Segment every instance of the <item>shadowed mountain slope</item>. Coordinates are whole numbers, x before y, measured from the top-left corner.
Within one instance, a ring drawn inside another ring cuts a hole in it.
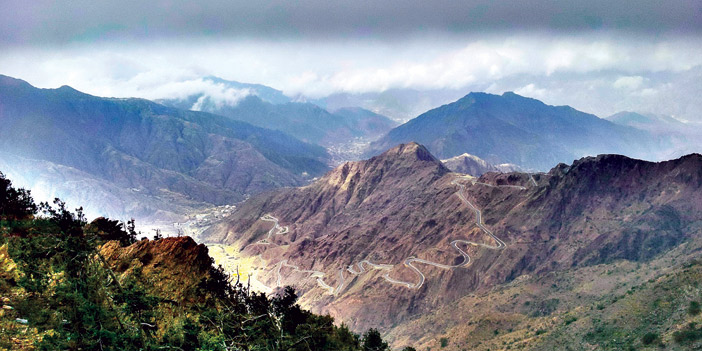
[[[549,106],[537,100],[523,97],[513,93],[505,93],[501,96],[483,93],[471,93],[457,101],[431,110],[390,131],[386,136],[371,144],[370,154],[376,154],[398,143],[415,141],[427,146],[432,153],[443,159],[467,153],[477,156],[493,164],[512,163],[525,168],[544,170],[559,162],[567,162],[584,156],[611,153],[625,154],[633,157],[656,158],[659,145],[648,133],[629,127],[621,126],[566,106]]]
[[[19,156],[26,160],[35,160],[73,169],[72,174],[83,172],[121,188],[133,189],[145,194],[210,204],[224,204],[242,200],[245,194],[253,194],[276,187],[301,185],[307,179],[327,170],[328,154],[320,147],[308,144],[280,132],[264,129],[216,115],[170,108],[147,100],[102,98],[85,94],[66,86],[56,89],[37,89],[23,81],[1,76],[0,84],[0,151]],[[40,171],[35,166],[24,167],[25,163],[14,165],[17,171]],[[120,216],[125,213],[110,213]]]
[[[311,103],[294,102],[284,96],[280,91],[264,86],[227,81],[208,76],[207,80],[220,85],[224,88],[236,89],[242,91],[245,96],[235,103],[219,101],[217,97],[208,95],[204,93],[191,96],[185,99],[170,99],[159,101],[164,104],[184,109],[190,109],[212,113],[228,117],[235,120],[242,121],[261,127],[281,131],[307,142],[313,143],[327,147],[344,144],[356,138],[366,138],[375,139],[397,125],[394,121],[386,117],[361,108],[344,108],[334,112],[330,112],[318,106]]]

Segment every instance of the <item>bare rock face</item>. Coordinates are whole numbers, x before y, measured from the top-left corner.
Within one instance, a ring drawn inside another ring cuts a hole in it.
[[[497,172],[502,171],[496,166],[492,165],[478,157],[467,153],[466,153],[441,161],[446,167],[455,172],[467,174],[478,177],[487,172]]]
[[[209,275],[209,269],[211,265],[211,259],[208,253],[208,248],[202,244],[197,244],[191,237],[170,237],[157,240],[142,240],[126,247],[121,247],[117,241],[111,241],[102,246],[100,251],[115,272],[120,275],[129,275],[136,269],[140,269],[143,275],[147,277],[152,283],[150,293],[177,301],[194,301],[200,298],[195,290],[200,282]]]
[[[619,259],[647,260],[678,245],[687,238],[701,235],[702,205],[702,155],[691,155],[672,161],[654,163],[613,155],[582,158],[571,165],[559,164],[546,174],[487,172],[478,179],[452,173],[421,145],[410,143],[400,145],[366,161],[345,163],[306,187],[284,189],[251,198],[234,213],[226,223],[212,229],[200,239],[239,246],[244,256],[257,258],[261,274],[257,278],[272,289],[285,285],[294,285],[300,290],[303,304],[318,312],[329,313],[357,330],[375,327],[387,330],[403,322],[450,304],[471,293],[484,291],[526,275],[536,275],[577,266],[587,266]]]

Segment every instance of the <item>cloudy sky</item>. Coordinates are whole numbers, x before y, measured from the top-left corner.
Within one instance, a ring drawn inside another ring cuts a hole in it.
[[[322,97],[335,93],[373,93],[396,89],[427,90],[453,98],[469,91],[515,92],[554,104],[567,104],[602,117],[624,109],[665,114],[686,120],[702,121],[702,5],[702,1],[618,0],[517,0],[513,1],[457,0],[254,1],[228,0],[215,1],[143,0],[102,1],[98,0],[47,1],[4,0],[0,2],[0,73],[29,81],[38,87],[56,87],[66,84],[95,95],[124,97],[173,98],[203,91],[235,103],[242,92],[225,90],[200,79],[211,74],[225,79],[270,85],[292,96]]]

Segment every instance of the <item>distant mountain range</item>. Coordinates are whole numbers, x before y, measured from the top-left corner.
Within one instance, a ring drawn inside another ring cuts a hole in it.
[[[274,88],[259,84],[243,83],[235,81],[227,80],[212,76],[203,77],[203,80],[222,85],[226,88],[230,88],[244,90],[248,90],[252,96],[254,95],[267,102],[273,104],[282,104],[292,102],[292,99],[282,93],[283,92]],[[196,95],[197,99],[204,98],[208,98],[204,94]]]
[[[690,122],[684,122],[669,116],[659,115],[647,113],[640,113],[627,111],[615,114],[606,118],[608,120],[617,124],[634,128],[648,132],[660,140],[664,140],[669,147],[664,151],[663,156],[667,158],[671,158],[695,152],[702,152],[702,124]]]
[[[333,110],[349,107],[361,107],[365,109],[370,110],[388,117],[398,122],[405,122],[428,110],[456,100],[465,95],[466,91],[460,90],[445,89],[437,90],[421,90],[397,88],[393,88],[381,92],[353,93],[344,92],[332,94],[324,98],[310,99],[304,99],[326,109]]]
[[[79,197],[81,204],[116,217],[131,215],[174,218],[188,208],[232,203],[259,192],[279,187],[300,185],[327,170],[327,165],[378,153],[400,142],[422,142],[433,153],[445,159],[452,170],[477,175],[494,170],[547,169],[553,164],[600,153],[617,153],[651,159],[697,151],[695,128],[671,118],[633,113],[621,113],[604,120],[565,106],[555,107],[511,93],[499,95],[472,93],[452,103],[431,110],[400,126],[393,120],[360,107],[339,107],[357,100],[345,98],[344,103],[328,103],[335,99],[314,101],[320,105],[332,105],[339,108],[330,112],[314,104],[297,102],[274,88],[208,77],[203,80],[227,89],[245,91],[236,105],[223,103],[203,93],[181,99],[161,101],[171,107],[141,99],[116,99],[91,96],[65,86],[58,89],[37,89],[22,81],[2,76],[0,80],[0,138],[0,153],[4,154],[0,167],[46,196]],[[87,184],[103,190],[97,195],[79,189]],[[405,101],[389,91],[385,98],[396,97],[398,105]],[[188,110],[194,107],[217,114]],[[101,201],[103,196],[113,199],[108,204]],[[66,179],[52,184],[49,179]]]
[[[510,93],[495,95],[484,93],[471,93],[457,101],[431,110],[392,130],[386,135],[372,144],[368,155],[376,154],[399,143],[414,141],[424,144],[433,153],[442,158],[450,158],[467,152],[493,164],[510,163],[529,169],[544,170],[559,162],[567,162],[584,156],[605,153],[616,153],[645,158],[659,158],[659,151],[668,147],[664,141],[654,137],[648,132],[610,122],[566,106],[549,106],[537,100]]]
[[[158,217],[162,211],[178,211],[179,206],[230,204],[244,199],[247,194],[254,194],[277,187],[299,185],[326,171],[330,160],[328,153],[321,147],[303,142],[281,132],[262,128],[213,114],[178,109],[141,99],[121,99],[94,97],[65,86],[57,89],[38,89],[21,80],[0,75],[0,152],[17,156],[3,160],[18,176],[13,177],[31,182],[46,178],[41,174],[48,171],[52,179],[66,179],[54,184],[54,189],[45,192],[68,198],[100,189],[109,192],[116,187],[123,190],[116,194],[95,193],[80,203],[98,209],[110,208],[98,204],[105,199],[119,197],[126,203],[103,214],[120,218],[125,216]],[[167,204],[165,208],[150,201],[142,201],[144,195],[162,199],[156,203]],[[87,186],[96,182],[103,185],[99,187]],[[35,184],[17,184],[32,188]]]
[[[369,140],[374,140],[397,125],[395,121],[383,116],[361,108],[344,108],[331,112],[311,103],[294,102],[279,91],[265,86],[248,84],[209,77],[205,80],[233,89],[244,89],[249,92],[248,96],[235,103],[223,103],[215,97],[203,94],[197,94],[184,99],[177,99],[159,100],[163,104],[184,109],[195,109],[220,115],[261,127],[282,131],[304,141],[328,147],[343,145],[348,143],[356,138],[364,138]]]
[[[430,109],[455,100],[466,94],[461,90],[442,89],[436,90],[423,90],[396,88],[386,90],[382,92],[356,93],[341,92],[320,98],[312,98],[300,94],[288,96],[278,89],[259,84],[244,83],[211,76],[202,77],[203,82],[211,83],[224,90],[231,89],[247,93],[247,95],[255,95],[265,102],[277,105],[291,102],[306,103],[311,103],[331,112],[347,108],[361,108],[388,117],[396,123],[402,123]],[[209,105],[208,108],[217,108],[212,106],[219,102],[211,96],[203,92],[181,99],[170,99],[157,101],[184,109],[199,108],[204,105]]]
[[[623,111],[605,118],[614,123],[660,134],[674,132],[682,132],[690,125],[669,116],[644,113],[640,113],[627,111]]]
[[[200,239],[206,242],[227,244],[243,250],[236,259],[255,265],[253,278],[272,289],[289,283],[299,287],[304,305],[338,318],[357,330],[378,326],[390,334],[398,346],[422,338],[420,345],[439,347],[438,336],[445,336],[456,343],[451,350],[488,343],[499,334],[509,334],[508,328],[521,328],[522,334],[511,334],[510,340],[523,340],[536,351],[544,340],[531,336],[558,309],[557,294],[578,276],[569,275],[575,270],[592,278],[590,271],[614,270],[622,261],[643,263],[682,254],[688,240],[699,247],[702,240],[702,156],[696,154],[665,162],[655,163],[614,155],[581,158],[570,165],[559,164],[546,173],[489,173],[473,180],[449,171],[427,148],[415,143],[402,144],[368,160],[343,164],[308,186],[274,191],[250,198],[223,223],[210,229]],[[571,309],[615,296],[618,286],[606,285],[588,290],[579,302],[568,302]],[[531,285],[549,293],[548,297],[531,292]],[[491,301],[500,301],[500,310],[491,309]],[[498,324],[479,324],[488,316]],[[469,334],[477,328],[485,328],[485,333]],[[472,316],[472,309],[480,309],[484,314]],[[462,322],[469,318],[474,327]],[[653,267],[644,274],[655,274]],[[477,295],[491,297],[482,301]]]
[[[395,144],[414,141],[425,144],[436,155],[445,159],[468,153],[480,158],[491,164],[512,164],[528,169],[546,170],[554,163],[571,161],[580,157],[602,153],[617,153],[652,160],[666,159],[699,150],[698,135],[691,135],[689,125],[669,117],[625,112],[604,119],[564,106],[548,106],[537,100],[523,97],[513,93],[499,95],[472,93],[461,98],[460,90],[417,91],[409,89],[392,89],[379,93],[336,93],[323,98],[310,99],[304,96],[288,97],[279,90],[267,86],[230,81],[206,76],[203,80],[226,90],[230,89],[244,92],[241,99],[233,102],[222,101],[221,97],[200,93],[181,99],[161,100],[164,104],[184,109],[200,110],[226,116],[262,127],[279,130],[305,141],[324,146],[332,153],[335,163],[375,155]],[[409,120],[406,124],[397,127],[397,121]],[[393,117],[394,121],[376,113],[371,110]],[[368,143],[382,137],[368,147]]]

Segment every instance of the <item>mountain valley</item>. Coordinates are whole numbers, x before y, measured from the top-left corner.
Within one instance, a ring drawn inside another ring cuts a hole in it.
[[[360,152],[345,155],[343,151],[349,149],[349,144],[355,141],[368,143],[378,138],[397,125],[396,122],[386,117],[359,107],[346,107],[337,109],[330,112],[312,103],[298,102],[286,97],[279,91],[269,87],[246,84],[209,77],[204,80],[220,85],[224,89],[237,89],[249,94],[233,104],[218,100],[214,97],[203,93],[183,99],[175,99],[159,100],[163,104],[183,109],[208,112],[269,129],[278,130],[304,141],[312,143],[336,150],[340,157],[337,162],[359,157]]]
[[[23,81],[3,76],[0,82],[0,152],[11,156],[3,157],[3,165],[22,187],[46,189],[36,192],[68,199],[70,203],[86,205],[103,215],[119,218],[133,217],[149,221],[181,218],[189,212],[210,206],[231,204],[244,200],[246,196],[279,187],[301,185],[327,170],[330,157],[322,147],[305,143],[280,132],[259,128],[243,122],[201,112],[179,110],[141,99],[117,99],[101,98],[81,93],[69,87],[54,89],[37,89]],[[106,206],[103,199],[114,199]],[[50,185],[45,180],[50,178],[54,180]]]
[[[0,11],[0,351],[679,351],[702,350],[702,9],[702,0],[554,1],[550,0],[388,1],[39,1],[1,0]]]

